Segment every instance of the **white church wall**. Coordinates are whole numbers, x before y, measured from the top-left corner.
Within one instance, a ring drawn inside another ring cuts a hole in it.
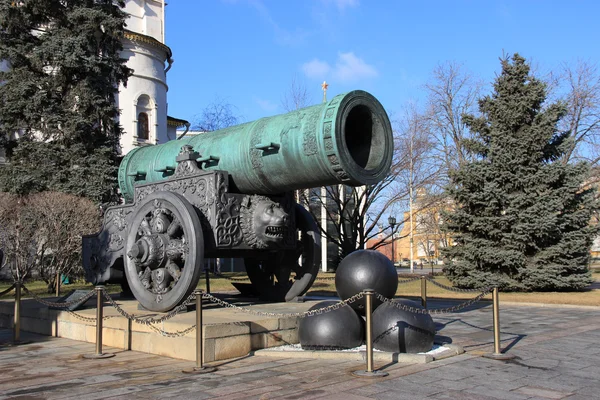
[[[129,14],[126,29],[152,37],[164,44],[164,1],[158,0],[130,0],[126,2],[125,11]]]
[[[129,15],[126,26],[127,30],[135,33],[125,35],[121,57],[128,60],[126,65],[133,70],[133,75],[128,79],[127,87],[119,86],[118,106],[121,111],[119,119],[124,131],[121,140],[121,153],[125,154],[136,147],[142,145],[163,143],[173,138],[168,136],[167,123],[167,94],[168,88],[166,82],[165,63],[169,55],[167,47],[160,44],[164,39],[164,1],[154,0],[128,0],[126,4],[125,10]],[[138,137],[138,123],[141,127],[145,118],[139,119],[140,112],[145,112],[148,117],[148,139]],[[149,100],[146,105],[138,102],[147,96]],[[160,43],[153,42],[153,38]],[[136,33],[147,37],[139,36]]]

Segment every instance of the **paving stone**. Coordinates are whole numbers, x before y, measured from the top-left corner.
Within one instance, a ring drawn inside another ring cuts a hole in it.
[[[498,388],[493,384],[485,385],[477,386],[463,390],[469,393],[491,397],[496,399],[511,400],[520,400],[527,399],[529,396],[522,394],[509,391]]]
[[[223,396],[215,397],[215,399],[224,400],[230,400],[246,398],[250,397],[255,398],[269,398],[271,393],[275,393],[283,388],[279,386],[271,385],[273,386],[262,386],[254,389],[241,391],[228,395]]]
[[[234,368],[225,370],[221,370],[215,373],[219,375],[232,375],[243,374],[248,372],[252,372],[260,369],[264,369],[274,367],[280,367],[283,365],[275,360],[270,362],[260,363],[239,368]]]
[[[572,393],[553,390],[548,389],[534,386],[523,386],[513,391],[517,392],[522,393],[529,396],[535,396],[542,397],[550,399],[561,399],[574,393]]]
[[[413,383],[408,380],[404,378],[400,378],[391,380],[381,383],[380,386],[389,388],[391,390],[397,391],[406,395],[413,396],[411,395],[417,396],[430,395],[441,392],[444,390],[443,388],[430,385],[425,385]],[[374,397],[378,398],[379,394]]]
[[[457,391],[451,390],[453,391],[446,391],[427,397],[427,399],[444,400],[497,400],[496,398],[478,394],[470,393],[462,391]]]
[[[86,399],[90,398],[167,399],[195,399],[214,398],[233,399],[255,398],[323,399],[361,400],[365,398],[398,399],[519,399],[548,398],[595,399],[600,391],[600,366],[598,362],[600,331],[600,309],[589,310],[531,307],[502,307],[502,346],[512,345],[508,352],[518,356],[515,360],[504,362],[477,357],[482,353],[493,351],[489,305],[482,308],[434,318],[440,328],[439,336],[465,347],[472,352],[427,364],[375,366],[389,372],[389,377],[372,380],[359,379],[348,375],[351,370],[364,368],[364,364],[333,360],[308,360],[284,358],[246,357],[215,363],[219,368],[219,372],[205,375],[182,375],[181,369],[193,367],[193,361],[185,362],[137,352],[105,348],[118,353],[115,358],[104,360],[82,360],[79,355],[94,352],[94,345],[70,340],[30,335],[37,342],[32,345],[12,348],[0,347],[0,399],[16,396],[29,399]],[[0,340],[10,340],[11,331],[0,329]]]
[[[473,387],[474,383],[467,379],[458,380],[454,380],[440,379],[435,382],[431,385],[442,388],[444,391],[449,390],[457,391],[458,390],[464,390]]]
[[[362,396],[361,395],[354,393],[343,392],[341,393],[333,394],[329,394],[326,396],[327,400],[368,400],[372,398],[368,397]]]

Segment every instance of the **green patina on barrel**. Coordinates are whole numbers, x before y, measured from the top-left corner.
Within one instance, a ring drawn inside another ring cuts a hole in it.
[[[176,158],[182,146],[188,144],[201,155],[198,159],[199,166],[206,170],[224,170],[230,174],[230,191],[251,194],[278,194],[288,191],[341,183],[354,186],[377,183],[387,175],[391,164],[393,149],[393,138],[389,118],[379,101],[367,92],[359,90],[336,96],[328,102],[280,115],[266,118],[216,131],[204,133],[159,145],[142,147],[132,150],[123,158],[119,171],[119,183],[121,191],[129,202],[133,199],[134,185],[161,181],[171,176],[176,166]]]

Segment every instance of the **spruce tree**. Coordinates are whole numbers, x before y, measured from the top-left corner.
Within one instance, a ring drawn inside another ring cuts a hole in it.
[[[480,116],[467,115],[463,118],[475,137],[463,143],[464,149],[474,156],[474,161],[462,165],[452,172],[448,192],[456,206],[445,217],[445,229],[453,235],[455,245],[446,250],[447,264],[445,272],[450,280],[457,286],[479,288],[494,285],[510,290],[561,290],[582,289],[592,282],[588,268],[589,252],[594,237],[599,230],[589,222],[597,204],[594,198],[594,189],[584,187],[589,167],[584,163],[568,164],[561,162],[570,132],[558,132],[557,124],[566,111],[562,103],[546,104],[546,85],[531,75],[529,66],[524,58],[516,54],[511,58],[502,59],[502,71],[495,81],[493,94],[479,100]]]
[[[9,164],[0,170],[0,190],[22,194],[45,190],[55,190],[83,196],[102,202],[113,200],[116,188],[117,152],[121,129],[117,121],[118,109],[114,100],[119,83],[125,83],[130,72],[119,55],[126,16],[123,2],[110,0],[23,0],[19,1],[1,1],[0,6],[0,59],[8,62],[9,70],[0,73],[0,143],[7,151]]]

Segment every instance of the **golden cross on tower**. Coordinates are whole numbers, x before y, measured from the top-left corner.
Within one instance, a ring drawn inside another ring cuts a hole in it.
[[[324,104],[327,100],[327,95],[326,97],[328,86],[329,86],[325,80],[321,85],[323,92],[323,102]]]

